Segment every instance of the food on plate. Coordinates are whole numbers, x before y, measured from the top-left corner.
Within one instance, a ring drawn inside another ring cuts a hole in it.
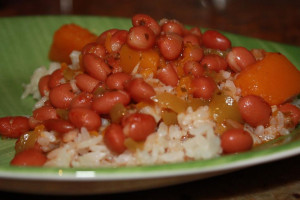
[[[138,14],[132,17],[132,26],[127,30],[111,29],[97,35],[84,28],[74,24],[63,25],[55,32],[49,52],[50,66],[37,68],[25,88],[22,98],[32,95],[37,101],[30,116],[5,116],[0,118],[0,133],[2,138],[16,138],[15,155],[10,165],[33,166],[85,167],[136,166],[181,162],[214,158],[224,155],[248,151],[259,145],[288,134],[296,128],[300,120],[300,103],[296,96],[300,94],[300,72],[284,55],[259,49],[248,49],[231,43],[230,39],[220,32],[215,30],[202,31],[199,27],[187,28],[177,20],[163,19],[158,22],[148,15]]]

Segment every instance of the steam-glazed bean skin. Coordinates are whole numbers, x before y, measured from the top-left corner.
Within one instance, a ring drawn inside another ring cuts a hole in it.
[[[161,30],[161,28],[157,22],[153,18],[148,15],[142,14],[137,14],[132,17],[132,25],[135,26],[145,26],[151,29],[156,36],[160,34]]]
[[[15,155],[15,156],[11,162],[10,163],[11,165],[20,166],[43,166],[47,159],[46,155],[45,155],[40,151],[33,148],[31,149],[25,150]]]
[[[47,92],[48,94],[50,89],[49,86],[50,75],[46,75],[42,77],[39,81],[38,85],[39,91],[41,96],[45,96]]]
[[[240,112],[242,117],[245,121],[247,123],[254,127],[261,125],[266,126],[268,125],[271,114],[272,113],[271,106],[260,97],[252,95],[248,95],[248,96],[243,97],[239,100],[238,104]]]
[[[250,134],[246,131],[242,129],[231,129],[229,130],[224,132],[221,136],[221,144],[223,151],[224,154],[243,152],[251,149],[253,145],[253,140]]]
[[[33,115],[31,116],[35,117],[33,118],[39,121],[44,121],[50,119],[54,119],[58,118],[56,110],[53,106],[43,106],[39,108],[38,108],[33,111]]]
[[[22,134],[30,130],[29,122],[27,117],[19,116],[16,116],[12,117],[4,117],[0,118],[0,135],[3,136],[11,138],[17,138]]]
[[[206,67],[211,70],[218,72],[222,70],[226,70],[228,65],[225,59],[217,55],[209,54],[211,55],[205,55],[201,61],[201,65]]]
[[[123,153],[127,148],[126,147],[124,143],[126,138],[123,132],[122,126],[118,124],[114,124],[114,123],[110,125],[105,129],[104,137],[104,141],[108,148],[112,151],[119,154]]]
[[[203,35],[202,37],[203,45],[208,48],[216,49],[225,50],[229,49],[231,47],[231,43],[229,39],[225,36],[219,32],[214,30],[207,30]]]
[[[106,31],[105,31],[102,33],[100,35],[97,39],[96,42],[102,45],[104,45],[104,44],[106,40],[106,38],[108,34],[112,35],[118,31],[118,29],[110,29]]]
[[[58,69],[54,71],[50,76],[48,84],[50,88],[53,88],[63,83],[64,83],[64,78],[63,73],[61,69]]]
[[[71,102],[75,95],[72,90],[70,83],[64,83],[66,84],[62,84],[55,87],[50,90],[49,97],[51,103],[54,107],[59,108],[65,109],[69,108]]]
[[[110,75],[111,71],[111,70],[107,64],[100,58],[96,56],[91,54],[88,54],[83,56],[83,65],[88,74],[93,77],[101,81],[105,81],[109,73]]]
[[[204,74],[205,70],[205,69],[202,65],[201,66],[199,62],[193,61],[189,61],[185,63],[183,69],[185,74],[187,75],[191,75],[196,78],[200,77]]]
[[[160,36],[157,40],[158,47],[163,57],[168,60],[173,60],[179,57],[182,51],[183,43],[183,38],[178,35],[174,33],[167,33],[165,34]]]
[[[149,101],[151,97],[155,95],[156,94],[152,86],[147,83],[141,78],[137,78],[132,80],[124,87],[129,94],[132,99],[137,102],[145,101]]]
[[[106,83],[108,87],[108,88],[113,89],[123,90],[125,86],[125,85],[129,80],[130,82],[131,76],[129,74],[122,72],[117,72],[119,73],[114,73],[109,76],[106,81]]]
[[[81,55],[92,54],[96,56],[103,59],[105,57],[106,53],[105,47],[102,45],[96,42],[92,42],[94,43],[90,43],[84,46],[81,52],[83,54]]]
[[[253,64],[257,61],[256,60],[252,53],[245,48],[243,47],[233,47],[231,51],[227,54],[226,59],[229,66],[233,71],[238,72],[242,71],[243,70],[252,64]]]
[[[91,131],[98,131],[101,125],[101,119],[99,115],[94,111],[90,109],[86,108],[72,108],[69,112],[68,117],[69,115],[69,119],[75,127],[79,128],[84,127]]]
[[[122,121],[123,130],[125,135],[125,136],[129,137],[136,141],[145,141],[148,136],[149,135],[154,132],[156,128],[156,124],[155,120],[151,115],[139,113],[135,113],[125,117]]]
[[[217,88],[216,84],[212,78],[208,77],[200,77],[192,80],[191,85],[192,92],[194,97],[198,98],[202,98],[208,100],[212,98],[214,93]]]
[[[168,64],[167,66],[163,68],[158,70],[157,74],[157,78],[162,82],[167,85],[173,86],[173,87],[177,85],[179,79],[177,73],[174,68],[171,64]]]
[[[294,127],[300,122],[300,108],[299,108],[296,106],[290,103],[286,103],[280,106],[279,107],[279,111],[280,111],[286,115],[288,117],[289,117],[292,123],[291,126]]]
[[[86,92],[83,92],[74,97],[70,105],[70,108],[82,107],[87,108],[91,108],[91,106],[93,99],[94,95],[90,93]]]
[[[149,49],[154,45],[155,41],[155,36],[152,30],[149,28],[145,26],[135,26],[131,28],[130,28],[127,39],[127,44],[131,47],[138,50],[144,50]]]
[[[115,104],[120,103],[124,105],[125,105],[129,104],[130,100],[130,97],[128,93],[124,91],[120,90],[116,90],[118,91],[113,91],[107,92],[97,98],[94,99],[92,105],[92,109],[96,111],[97,113],[102,114],[108,114],[111,109]]]
[[[162,32],[167,33],[172,33],[179,34],[177,35],[183,36],[184,32],[184,28],[182,24],[179,22],[175,20],[168,20],[164,23],[163,23],[161,27],[162,31]]]
[[[55,131],[59,133],[66,133],[70,131],[75,129],[74,125],[67,121],[62,119],[48,119],[43,122],[43,124],[46,128],[47,130],[51,131]]]
[[[85,91],[91,93],[94,89],[99,83],[100,81],[94,78],[93,77],[86,74],[80,74],[75,77],[77,87],[82,91]]]

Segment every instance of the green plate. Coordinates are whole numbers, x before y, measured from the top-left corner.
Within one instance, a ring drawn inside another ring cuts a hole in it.
[[[75,169],[20,167],[13,167],[8,164],[14,155],[14,146],[15,140],[9,139],[0,139],[0,190],[38,193],[65,194],[81,194],[104,193],[138,190],[170,185],[209,177],[243,168],[300,154],[300,135],[299,128],[289,136],[280,138],[275,141],[248,152],[234,155],[223,156],[209,160],[172,164],[137,167],[103,168],[80,168]],[[22,84],[29,82],[31,75],[35,69],[41,66],[49,66],[48,53],[54,31],[64,24],[69,23],[76,23],[98,34],[105,30],[112,28],[127,29],[132,25],[130,19],[86,16],[38,16],[36,17],[24,17],[0,18],[0,36],[1,40],[0,51],[0,89],[1,93],[0,104],[0,117],[11,115],[30,115],[34,101],[31,97],[22,100],[20,97],[23,91]],[[298,47],[250,38],[227,33],[223,33],[231,39],[233,46],[243,46],[249,48],[262,48],[268,51],[280,52],[299,68],[300,64],[299,54],[300,48]]]

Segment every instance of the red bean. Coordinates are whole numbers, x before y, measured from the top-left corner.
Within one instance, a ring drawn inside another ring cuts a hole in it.
[[[139,113],[135,113],[123,118],[122,123],[124,134],[132,139],[136,141],[144,141],[150,134],[154,132],[156,128],[156,124],[155,119],[151,115]]]
[[[182,51],[183,43],[183,39],[179,35],[172,33],[168,33],[163,35],[162,35],[158,38],[157,43],[157,44],[162,55],[165,59],[169,60],[173,60],[179,57]]]
[[[113,34],[110,40],[110,44],[108,44],[112,52],[119,52],[120,48],[121,50],[122,45],[126,43],[128,34],[128,31],[124,30],[119,30]]]
[[[99,83],[100,81],[86,74],[80,74],[75,77],[77,87],[82,91],[90,92],[90,94]]]
[[[221,136],[221,144],[223,151],[223,153],[235,153],[247,151],[251,149],[253,145],[253,140],[250,134],[242,129],[232,129],[225,131]]]
[[[51,104],[55,107],[64,109],[69,108],[71,102],[75,95],[72,90],[70,83],[66,83],[55,87],[50,90],[49,97]]]
[[[202,36],[202,41],[205,47],[215,49],[226,50],[231,47],[231,43],[229,39],[225,36],[217,31],[211,30],[207,30]]]
[[[131,28],[130,28],[127,39],[127,44],[132,48],[139,50],[146,50],[152,48],[155,42],[155,36],[152,30],[145,26],[135,26]]]
[[[254,127],[261,125],[265,126],[269,123],[269,119],[272,113],[271,106],[261,98],[262,97],[251,95],[247,95],[249,96],[241,97],[238,103],[239,110],[244,121],[250,125]]]
[[[41,96],[45,96],[46,93],[49,93],[50,87],[49,89],[49,85],[50,75],[46,75],[42,77],[41,78],[39,81],[38,85],[39,91]]]
[[[124,152],[127,148],[124,143],[126,138],[123,132],[122,127],[118,124],[111,124],[105,129],[104,138],[104,142],[109,149],[114,152],[120,154]]]
[[[96,42],[100,44],[104,45],[107,35],[109,34],[113,35],[114,33],[118,31],[118,29],[110,29],[106,31],[105,31],[102,33],[100,35],[97,39]]]
[[[52,88],[53,88],[63,83],[64,82],[64,78],[63,73],[61,69],[59,69],[55,70],[50,76],[49,81],[49,87]]]
[[[101,125],[101,119],[99,115],[94,111],[90,109],[86,108],[72,108],[69,112],[68,117],[69,115],[69,120],[70,120],[72,124],[78,128],[84,127],[88,129],[90,131],[98,131],[98,130]]]
[[[82,52],[82,55],[91,54],[95,55],[96,56],[103,59],[105,57],[106,53],[105,47],[103,45],[96,42],[92,42],[94,43],[90,43],[84,46],[81,52]]]
[[[101,81],[105,81],[108,75],[109,74],[111,73],[111,69],[109,67],[104,61],[104,60],[91,54],[88,54],[83,56],[83,65],[89,75]]]
[[[191,75],[195,77],[196,78],[197,78],[203,75],[205,71],[205,69],[202,65],[201,66],[199,62],[193,61],[189,61],[185,63],[183,67],[184,73],[187,75]]]
[[[137,102],[146,101],[150,100],[151,97],[155,95],[155,92],[152,86],[147,83],[141,78],[137,78],[128,82],[125,87],[126,90],[129,94],[132,99]]]
[[[123,69],[122,68],[120,64],[120,58],[118,53],[112,53],[106,56],[106,61],[109,66],[112,67],[112,73],[122,72]]]
[[[194,27],[190,29],[189,33],[190,33],[199,37],[203,36],[202,35],[201,29],[198,27]]]
[[[16,154],[10,163],[11,165],[20,166],[43,166],[47,160],[47,157],[40,151],[33,148],[32,149],[28,149]]]
[[[56,109],[51,106],[43,106],[39,108],[38,108],[33,111],[33,118],[39,121],[44,121],[50,119],[54,119],[58,118],[57,114]]]
[[[100,114],[108,114],[113,106],[118,103],[120,103],[124,105],[124,106],[128,104],[130,101],[130,97],[128,93],[124,91],[120,90],[115,91],[106,92],[101,96],[100,96],[93,101],[92,105],[92,109],[99,113]]]
[[[15,116],[13,117],[4,117],[0,118],[0,135],[7,137],[13,138],[17,138],[22,134],[30,130],[30,128],[29,121],[27,117],[19,116]]]
[[[161,27],[159,25],[156,20],[155,20],[149,16],[144,14],[137,14],[132,17],[132,22],[133,26],[145,26],[151,29],[155,35],[159,35],[161,31]]]
[[[202,58],[204,54],[203,49],[198,45],[187,45],[184,49],[183,53],[183,57],[188,59],[189,60],[200,61]]]
[[[123,72],[117,72],[119,73],[114,73],[109,76],[106,81],[106,85],[107,83],[108,88],[113,89],[123,90],[125,85],[131,78],[132,77],[128,74]]]
[[[166,85],[169,85],[175,87],[178,83],[179,78],[178,77],[177,73],[174,68],[171,64],[167,64],[166,67],[159,69],[156,74],[158,79]]]
[[[91,108],[91,106],[93,98],[93,94],[86,92],[81,92],[81,93],[74,97],[70,105],[70,108],[82,107],[85,108]]]
[[[245,48],[243,47],[233,47],[231,51],[227,54],[226,59],[230,68],[234,71],[237,72],[239,72],[243,70],[249,66],[250,65],[255,63],[256,61],[256,60],[252,53]]]
[[[55,131],[59,133],[66,133],[70,131],[75,129],[75,127],[69,122],[65,120],[61,119],[48,119],[43,122],[43,124],[48,131]]]
[[[201,61],[201,65],[208,68],[210,70],[212,70],[218,72],[221,70],[226,70],[227,68],[227,63],[225,59],[220,56],[212,54],[207,54],[209,55],[205,55]]]
[[[292,125],[294,128],[300,121],[300,108],[299,108],[296,106],[290,103],[287,103],[279,106],[279,111],[280,111],[286,115],[286,116],[290,118],[293,124]]]
[[[212,78],[208,77],[202,77],[204,76],[197,78],[196,78],[192,80],[191,85],[191,90],[193,94],[194,97],[198,98],[202,98],[206,100],[208,100],[212,98],[217,88],[216,84]]]
[[[184,32],[184,28],[182,24],[179,22],[175,20],[166,20],[166,22],[161,25],[161,29],[163,29],[160,31],[167,33],[173,33],[177,34],[181,36],[183,36]]]
[[[195,45],[200,45],[201,43],[200,38],[197,36],[193,34],[188,34],[183,37],[183,41],[184,45],[190,44]]]

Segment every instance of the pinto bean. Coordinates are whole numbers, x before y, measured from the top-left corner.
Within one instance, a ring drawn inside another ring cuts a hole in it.
[[[187,34],[189,35],[185,35],[183,38],[183,41],[184,45],[190,44],[193,45],[199,45],[201,44],[200,39],[199,37],[193,34]]]
[[[135,113],[123,118],[122,122],[123,130],[124,134],[129,137],[136,141],[144,141],[150,134],[154,132],[156,128],[156,124],[155,119],[151,115],[139,113]]]
[[[292,124],[293,128],[294,127],[300,122],[300,108],[299,108],[296,106],[290,103],[286,103],[284,104],[279,106],[279,111],[280,111],[286,115],[286,116],[291,118]]]
[[[181,36],[183,36],[184,32],[184,28],[182,24],[176,20],[166,20],[161,26],[161,31],[167,33],[173,33],[177,34]]]
[[[80,74],[75,77],[77,87],[81,90],[84,91],[91,93],[94,89],[99,83],[100,81],[94,78],[93,77],[86,74]]]
[[[10,116],[8,117],[4,117],[0,118],[0,135],[7,137],[13,138],[17,138],[22,134],[30,130],[30,128],[29,121],[27,117],[20,116],[16,116],[12,117]]]
[[[130,97],[128,93],[124,91],[120,90],[115,91],[105,92],[103,95],[98,97],[93,100],[92,105],[92,109],[99,113],[100,114],[108,114],[113,106],[118,103],[120,103],[124,105],[127,105],[130,101]]]
[[[128,34],[128,31],[124,30],[119,30],[113,34],[110,40],[110,43],[108,44],[109,48],[112,52],[119,52],[120,48],[121,50],[122,45],[126,43]]]
[[[94,55],[90,54],[85,54],[87,55],[83,55],[83,65],[88,74],[93,77],[101,81],[105,81],[108,75],[109,74],[111,73],[111,69],[109,67],[104,61],[104,60]]]
[[[84,127],[88,129],[90,131],[95,130],[93,131],[98,131],[98,130],[101,125],[101,119],[99,115],[94,111],[90,109],[86,108],[72,108],[69,112],[68,117],[69,115],[69,119],[74,126],[79,128]]]
[[[183,53],[183,57],[188,59],[189,60],[200,61],[202,58],[204,54],[204,52],[202,48],[198,45],[189,45],[191,44],[187,45],[184,49]]]
[[[64,109],[69,108],[71,102],[75,95],[72,90],[70,83],[66,83],[57,86],[51,89],[49,94],[49,98],[52,105],[57,108],[61,108]]]
[[[147,83],[141,78],[137,78],[128,82],[125,87],[126,90],[129,94],[132,99],[137,102],[144,101],[148,101],[150,98],[151,97],[155,95],[155,92],[152,86]]]
[[[123,132],[122,127],[118,124],[114,124],[114,123],[110,125],[105,129],[104,138],[104,142],[109,149],[114,152],[120,154],[124,152],[127,148],[124,143],[126,138]]]

